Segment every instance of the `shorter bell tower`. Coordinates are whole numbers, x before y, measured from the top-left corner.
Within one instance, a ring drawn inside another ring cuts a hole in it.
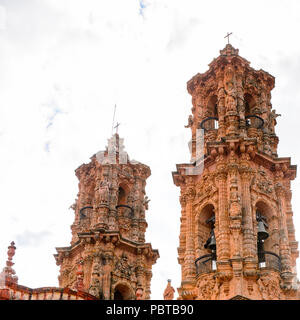
[[[74,290],[85,291],[101,299],[108,300],[112,299],[121,300],[150,299],[150,286],[152,275],[152,266],[159,256],[158,250],[153,250],[151,244],[145,242],[145,234],[147,226],[145,215],[149,200],[145,192],[146,180],[151,174],[149,167],[139,162],[130,159],[124,150],[123,139],[116,133],[108,141],[108,145],[105,151],[99,152],[91,157],[90,163],[81,165],[75,172],[79,180],[79,192],[74,204],[70,207],[74,210],[75,216],[74,222],[71,226],[72,234],[71,246],[65,247],[58,247],[55,256],[56,261],[60,268],[59,287],[68,287]]]

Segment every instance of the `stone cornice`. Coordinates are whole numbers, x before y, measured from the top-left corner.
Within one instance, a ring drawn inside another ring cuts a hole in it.
[[[70,255],[76,250],[83,245],[82,240],[87,239],[94,242],[99,239],[104,242],[107,237],[113,238],[111,237],[117,237],[117,240],[113,242],[118,246],[118,247],[122,245],[128,247],[129,247],[133,250],[137,251],[142,249],[146,249],[150,250],[149,253],[152,253],[152,258],[156,261],[160,257],[158,249],[152,249],[151,243],[142,243],[122,238],[118,231],[105,231],[102,229],[96,229],[90,232],[82,233],[78,233],[79,240],[71,246],[67,247],[57,247],[55,248],[58,253],[53,255],[59,264],[59,253],[66,253]]]

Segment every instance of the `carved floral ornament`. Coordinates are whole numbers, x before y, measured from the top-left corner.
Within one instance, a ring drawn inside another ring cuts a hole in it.
[[[203,202],[205,198],[209,197],[211,200],[217,192],[218,190],[218,186],[217,188],[216,183],[213,175],[209,176],[210,175],[204,175],[202,179],[196,184],[195,189],[197,197],[196,198],[196,203],[201,203]]]
[[[267,174],[265,169],[261,166],[260,167],[256,172],[257,173],[255,176],[254,180],[257,188],[262,192],[267,194],[271,194],[273,191],[273,187],[272,178]]]
[[[183,195],[186,200],[191,200],[195,197],[196,191],[195,193],[195,188],[191,186],[191,187],[186,188],[186,189]]]
[[[279,282],[279,280],[269,275],[265,275],[261,277],[260,277],[257,282],[260,293],[263,300],[277,300],[281,298],[281,292]]]
[[[220,283],[219,283],[214,275],[205,275],[200,278],[200,279],[197,286],[198,287],[197,298],[201,300],[216,300],[220,292]]]

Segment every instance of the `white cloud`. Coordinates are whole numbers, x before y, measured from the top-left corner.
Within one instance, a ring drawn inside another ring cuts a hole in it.
[[[125,139],[125,145],[130,157],[150,166],[152,173],[146,189],[151,200],[148,215],[147,241],[160,250],[161,257],[153,268],[152,299],[161,299],[168,278],[172,278],[172,286],[180,286],[180,270],[177,260],[177,252],[180,217],[179,190],[173,184],[171,175],[176,163],[188,162],[190,157],[187,146],[190,136],[189,130],[184,128],[191,108],[191,99],[186,90],[186,83],[195,73],[207,71],[208,65],[224,46],[226,32],[233,32],[231,43],[240,49],[240,55],[250,61],[253,67],[265,70],[276,76],[276,87],[273,93],[273,107],[283,116],[278,119],[279,156],[292,156],[292,163],[300,163],[300,154],[291,138],[298,135],[297,120],[299,116],[299,62],[300,46],[297,40],[300,21],[298,15],[300,5],[298,1],[253,1],[155,1],[143,1],[142,15],[140,1],[9,1],[2,0],[0,4],[6,9],[6,28],[0,30],[0,146],[1,150],[0,185],[2,219],[0,227],[0,262],[6,260],[6,246],[19,235],[29,231],[36,235],[49,231],[48,238],[37,247],[30,242],[26,246],[16,242],[16,268],[21,284],[32,286],[57,285],[58,269],[52,256],[55,246],[67,246],[72,236],[69,229],[74,217],[68,208],[78,193],[74,170],[83,162],[88,162],[90,156],[103,149],[111,132],[113,108],[117,102],[117,121],[121,122],[119,132]],[[297,180],[293,183],[293,209],[296,213],[300,207],[297,196],[300,186]],[[300,233],[300,221],[296,214],[294,219],[298,240]]]

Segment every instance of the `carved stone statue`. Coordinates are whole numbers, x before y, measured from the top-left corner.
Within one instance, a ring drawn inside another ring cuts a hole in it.
[[[189,115],[188,120],[188,124],[183,127],[188,128],[192,127],[194,121],[193,120],[193,116],[191,115]]]
[[[108,182],[104,181],[102,181],[100,182],[99,191],[99,201],[103,203],[103,202],[107,202],[108,200],[109,193],[109,189]]]
[[[279,286],[278,282],[274,279],[267,275],[262,277],[257,281],[260,293],[261,293],[263,301],[264,300],[276,300],[280,299],[280,293]]]
[[[69,207],[69,209],[73,209],[75,212],[77,205],[77,198],[74,203]]]
[[[145,210],[148,210],[148,204],[151,200],[147,197],[149,196],[145,196],[143,204],[144,204]]]
[[[235,217],[241,215],[241,210],[242,208],[240,202],[241,201],[235,200],[231,202],[230,207],[230,216]]]
[[[97,277],[93,277],[91,280],[91,285],[88,292],[96,297],[98,297],[99,299],[100,293],[100,282],[98,278]]]
[[[110,298],[110,291],[111,273],[111,266],[107,263],[103,268],[103,276],[102,280],[103,286],[103,296],[105,300],[109,300]]]
[[[226,109],[227,112],[236,111],[236,106],[237,104],[235,96],[235,90],[233,85],[230,81],[228,84],[227,94],[225,99]]]
[[[277,114],[276,111],[277,110],[272,110],[272,111],[269,115],[269,128],[272,133],[274,132],[274,127],[275,127],[277,123],[276,118],[280,116],[281,116],[281,114]]]

